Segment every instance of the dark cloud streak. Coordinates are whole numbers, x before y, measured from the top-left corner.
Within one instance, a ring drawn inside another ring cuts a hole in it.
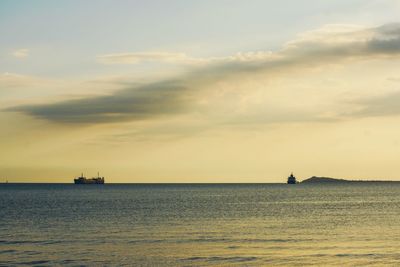
[[[180,112],[184,107],[187,97],[183,92],[186,88],[177,82],[171,81],[159,83],[121,90],[111,95],[80,99],[69,100],[57,103],[38,105],[21,106],[12,108],[8,110],[23,112],[32,116],[40,118],[44,118],[51,121],[62,123],[101,123],[140,120],[146,119],[157,116]]]

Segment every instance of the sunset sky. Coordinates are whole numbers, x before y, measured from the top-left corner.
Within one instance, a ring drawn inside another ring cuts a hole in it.
[[[314,175],[356,179],[381,179],[400,180],[400,7],[400,1],[388,0],[214,1],[3,1],[0,8],[0,182],[70,182],[82,172],[87,176],[104,175],[107,183],[118,182],[283,182],[292,171],[301,180]]]

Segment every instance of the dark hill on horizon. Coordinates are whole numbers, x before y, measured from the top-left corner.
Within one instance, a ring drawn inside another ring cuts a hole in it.
[[[302,181],[301,183],[321,183],[325,184],[340,183],[356,183],[363,182],[363,183],[367,182],[372,183],[391,182],[400,182],[400,181],[382,180],[349,180],[336,178],[326,177],[320,177],[315,176],[311,177]]]
[[[328,177],[320,177],[315,176],[311,177],[302,181],[301,183],[339,183],[344,183],[351,182],[351,181],[343,179],[334,178]]]

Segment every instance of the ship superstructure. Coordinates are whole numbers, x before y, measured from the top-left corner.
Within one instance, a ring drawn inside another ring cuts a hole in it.
[[[296,184],[297,182],[297,181],[294,175],[293,174],[292,172],[291,174],[288,178],[287,180],[287,184]]]

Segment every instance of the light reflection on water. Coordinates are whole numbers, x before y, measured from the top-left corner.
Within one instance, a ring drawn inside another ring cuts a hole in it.
[[[150,266],[211,266],[310,265],[383,265],[400,265],[400,184],[309,185],[258,184],[246,185],[86,185],[24,185],[0,184],[0,266],[18,265],[123,265]]]

